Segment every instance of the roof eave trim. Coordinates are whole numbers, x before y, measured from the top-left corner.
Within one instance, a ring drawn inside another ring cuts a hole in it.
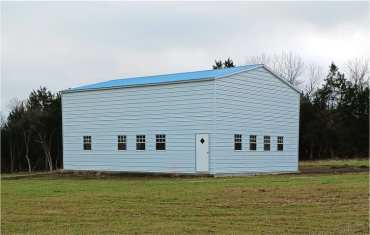
[[[165,85],[182,83],[197,82],[214,80],[216,78],[214,77],[207,77],[205,78],[201,78],[186,80],[173,81],[165,82],[161,82],[141,84],[125,85],[108,87],[96,88],[88,88],[74,89],[70,89],[60,90],[61,94],[73,93],[91,91],[106,90],[119,89],[137,87],[150,86]]]
[[[274,72],[269,68],[265,65],[263,64],[259,64],[261,65],[256,65],[255,67],[241,70],[236,72],[225,75],[219,76],[214,78],[216,78],[216,79],[228,77],[237,74],[253,70],[260,68],[264,68],[274,76],[290,87],[292,89],[298,93],[301,94],[301,91],[300,91],[295,87],[283,78]]]

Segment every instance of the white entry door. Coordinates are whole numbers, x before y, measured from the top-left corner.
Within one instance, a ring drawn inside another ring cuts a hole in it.
[[[197,134],[196,137],[196,170],[199,172],[208,172],[209,170],[209,138],[208,134]]]

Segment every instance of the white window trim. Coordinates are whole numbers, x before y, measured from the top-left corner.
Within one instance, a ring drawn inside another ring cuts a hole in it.
[[[117,138],[116,149],[118,152],[122,152],[127,151],[128,147],[127,149],[128,146],[127,145],[127,136],[125,135],[117,135]],[[121,144],[119,143],[123,143],[127,146],[126,147],[125,149],[120,149],[118,148],[118,144]],[[124,138],[124,142],[120,142],[119,140],[119,136],[123,136]]]
[[[271,136],[270,135],[267,135],[263,136],[263,151],[266,152],[270,152],[271,150]],[[270,137],[268,138],[269,140],[269,144],[268,142],[269,146],[269,150],[265,150],[265,143],[266,145],[265,141],[265,137]]]
[[[250,135],[249,136],[248,150],[250,151],[255,152],[258,150],[257,141],[257,135],[253,134],[252,134]],[[251,143],[255,143],[256,147],[256,149],[252,150],[250,147],[250,145]],[[255,136],[255,142],[251,142],[251,137],[251,136]]]
[[[241,134],[234,134],[234,152],[239,152],[243,151],[243,140],[242,142],[243,138],[243,135]],[[241,149],[239,150],[235,149],[235,145],[236,143],[240,143],[241,145]],[[237,142],[235,137],[236,135],[240,135],[240,142]]]
[[[146,137],[146,135],[142,134],[138,134],[140,135],[136,135],[135,150],[138,152],[143,152],[147,150]],[[142,150],[137,149],[137,143],[144,143],[145,148],[146,149]],[[145,141],[143,142],[136,142],[138,141],[137,137],[140,136],[144,136]]]
[[[277,136],[277,141],[276,150],[279,152],[283,152],[285,148],[284,145],[284,136]],[[283,148],[282,150],[279,150],[278,146],[279,146],[279,144],[281,144]],[[282,139],[281,143],[279,143],[279,137],[281,137],[281,141]]]
[[[155,150],[158,152],[166,152],[167,148],[167,138],[166,134],[156,134],[155,137]],[[156,146],[158,142],[157,143],[157,136],[159,135],[163,135],[164,137],[164,142],[159,142],[160,143],[164,143],[165,145],[165,149],[163,150],[157,150],[157,146]]]

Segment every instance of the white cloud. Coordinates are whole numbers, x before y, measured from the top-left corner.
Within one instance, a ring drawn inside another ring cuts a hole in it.
[[[239,3],[174,2],[170,3],[98,2],[61,2],[57,3],[37,2],[2,2],[1,30],[2,48],[2,71],[1,75],[2,83],[1,96],[4,108],[12,97],[26,98],[30,91],[42,85],[56,91],[82,84],[124,77],[204,69],[210,68],[214,59],[230,57],[240,64],[244,63],[247,57],[262,53],[273,53],[289,50],[295,51],[310,63],[317,63],[326,67],[333,60],[341,63],[353,57],[368,56],[370,51],[368,42],[369,36],[369,3],[322,2],[308,3],[289,2],[281,3],[276,2],[262,3],[251,2]]]

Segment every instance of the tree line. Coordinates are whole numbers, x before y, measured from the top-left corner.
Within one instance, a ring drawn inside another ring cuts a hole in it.
[[[283,52],[283,53],[271,56],[264,55],[248,58],[247,63],[260,63],[265,64],[275,72],[293,85],[303,87],[301,95],[300,110],[300,134],[299,147],[301,160],[310,159],[368,157],[369,151],[369,61],[365,59],[355,59],[347,63],[346,73],[342,72],[333,62],[325,75],[317,65],[305,65],[302,59],[297,54]],[[63,168],[62,135],[62,121],[61,98],[59,93],[53,93],[43,86],[38,89],[33,90],[25,101],[19,101],[14,103],[7,118],[1,122],[1,168],[2,172],[53,170]],[[226,61],[216,60],[212,68],[217,69],[235,67],[234,63],[229,57]],[[307,76],[304,82],[303,75]]]
[[[9,114],[6,120],[2,120],[1,129],[1,172],[30,171],[51,170],[63,168],[62,137],[61,102],[60,94],[54,94],[45,87],[42,87],[31,92],[27,100],[23,101],[15,101]]]
[[[303,159],[340,158],[359,157],[368,157],[369,151],[369,94],[368,77],[366,78],[367,82],[364,82],[363,77],[352,77],[352,80],[348,80],[345,76],[333,62],[329,68],[328,73],[321,87],[302,94],[300,108],[300,158]]]

